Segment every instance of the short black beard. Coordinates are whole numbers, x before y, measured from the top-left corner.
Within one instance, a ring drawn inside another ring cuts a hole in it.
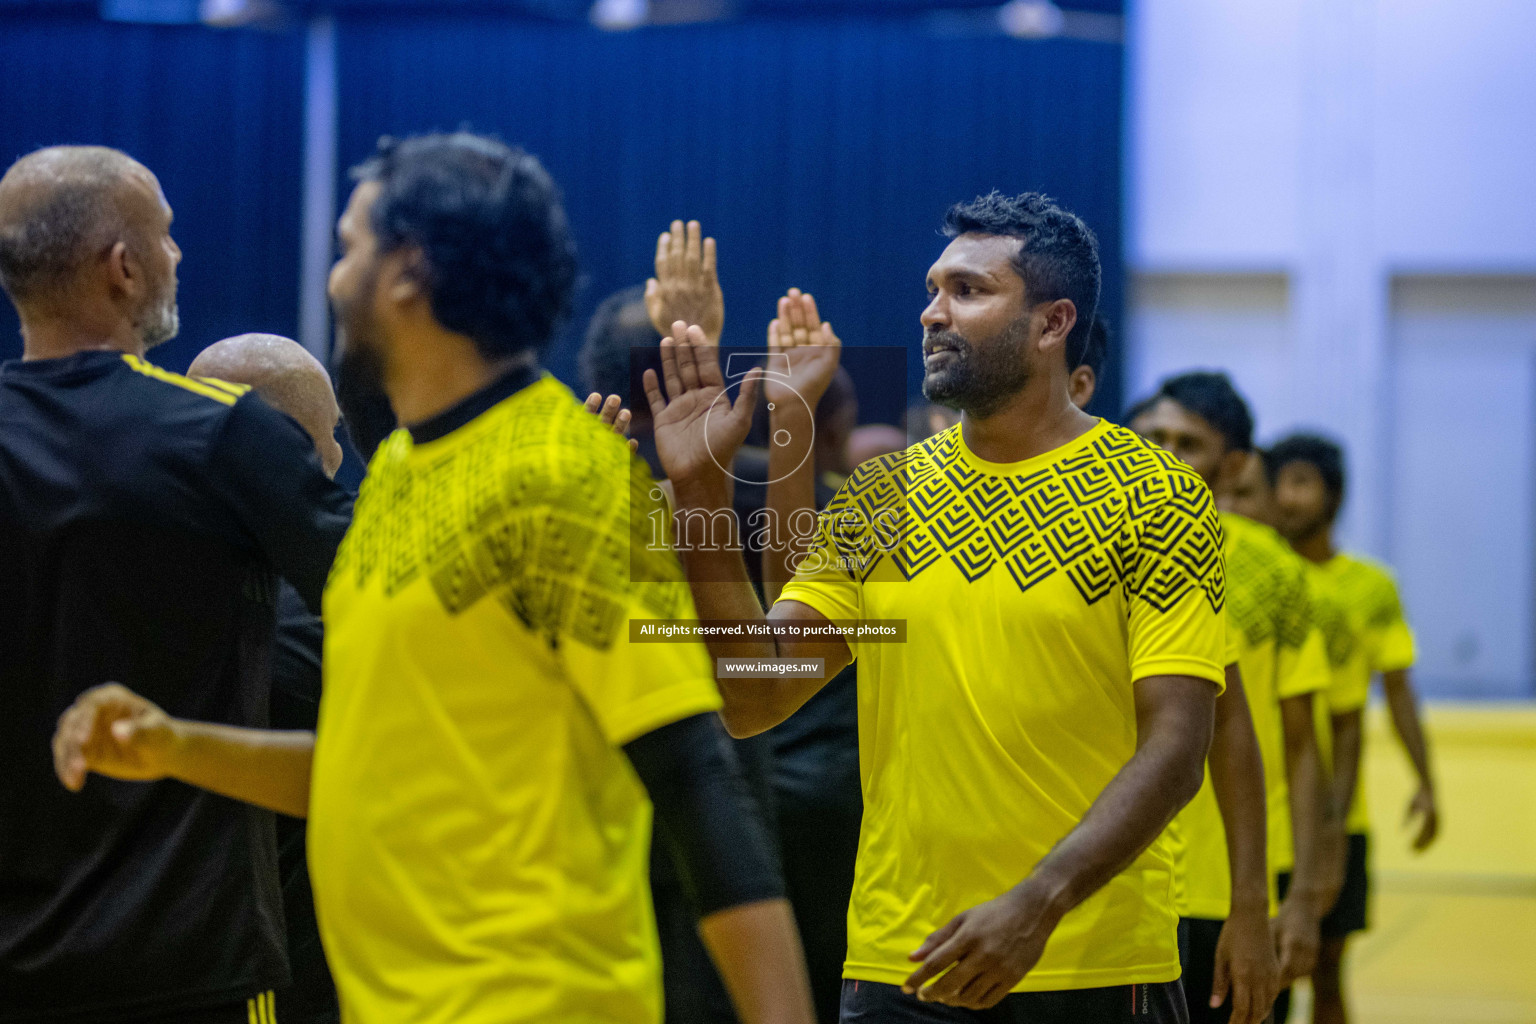
[[[382,361],[377,354],[354,343],[343,347],[337,362],[336,373],[337,402],[342,414],[342,422],[355,449],[365,463],[371,460],[377,449],[396,428],[398,421],[383,385]]]
[[[336,390],[343,423],[355,449],[366,464],[371,460],[377,449],[399,424],[385,389],[383,360],[369,325],[357,323],[358,318],[349,315],[349,309],[332,303],[332,315],[336,328]],[[361,298],[353,300],[356,305],[371,300],[377,277],[371,273],[362,283]]]
[[[932,373],[924,372],[923,393],[930,401],[984,419],[996,413],[1029,382],[1032,377],[1025,354],[1029,319],[1021,316],[1014,321],[996,338],[978,347],[955,331],[933,332],[927,339],[941,338],[955,347],[955,356],[948,368]]]

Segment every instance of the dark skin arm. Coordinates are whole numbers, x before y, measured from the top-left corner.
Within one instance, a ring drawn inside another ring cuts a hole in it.
[[[748,431],[761,377],[748,376],[734,405],[723,399],[724,384],[717,354],[708,347],[699,328],[677,323],[673,332],[683,343],[665,337],[661,343],[662,377],[648,370],[643,381],[653,417],[658,451],[673,488],[678,553],[700,617],[751,622],[796,622],[803,625],[826,626],[826,618],[800,602],[780,601],[766,617],[751,584],[742,553],[735,546],[712,544],[694,524],[733,514],[729,478],[718,467],[734,457]],[[806,679],[718,679],[724,705],[720,715],[731,735],[739,738],[760,733],[783,721],[853,659],[845,640],[835,636],[810,640],[705,638],[711,657],[795,657],[824,659],[823,677]]]
[[[922,962],[902,987],[924,999],[977,1010],[995,1006],[1035,966],[1060,919],[1125,869],[1159,836],[1176,814],[1200,790],[1213,729],[1216,689],[1210,682],[1188,676],[1156,676],[1136,681],[1137,748],[1135,754],[1105,788],[1076,827],[1014,889],[958,915],[932,935],[909,958]]]
[[[1228,851],[1232,887],[1230,911],[1218,940],[1211,1004],[1220,1007],[1231,990],[1233,1024],[1261,1024],[1278,992],[1279,970],[1269,929],[1268,872],[1266,853],[1266,801],[1263,764],[1238,666],[1233,664],[1226,667],[1226,690],[1216,699],[1214,731],[1208,760],[1213,788],[1221,812]]]
[[[1281,712],[1285,745],[1294,850],[1293,884],[1275,921],[1276,941],[1281,963],[1282,986],[1310,974],[1315,965],[1319,940],[1318,923],[1336,899],[1342,876],[1342,846],[1337,816],[1332,812],[1327,779],[1317,746],[1311,694],[1282,699]]]
[[[1421,819],[1412,847],[1420,852],[1433,844],[1438,832],[1438,811],[1427,740],[1422,727],[1417,698],[1406,669],[1382,673],[1383,686],[1394,726],[1409,756],[1419,780],[1419,787],[1407,810],[1405,822],[1417,817]]]
[[[765,594],[771,606],[795,570],[814,533],[816,518],[815,485],[816,475],[814,411],[837,369],[841,342],[821,318],[813,297],[793,288],[779,300],[777,317],[769,324],[769,352],[779,359],[781,372],[765,379],[765,394],[770,408],[770,434],[786,442],[770,444],[766,505],[778,534],[763,554],[763,578]]]
[[[1332,811],[1340,823],[1345,821],[1353,801],[1357,784],[1362,743],[1363,708],[1335,715],[1331,717],[1333,745]]]

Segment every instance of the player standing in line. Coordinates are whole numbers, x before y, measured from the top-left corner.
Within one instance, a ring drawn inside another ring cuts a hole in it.
[[[674,553],[644,543],[654,502],[649,475],[623,442],[536,364],[568,306],[576,275],[574,248],[553,181],[532,156],[465,132],[385,142],[363,167],[338,229],[344,251],[329,279],[347,362],[380,383],[402,425],[376,453],[325,594],[324,690],[318,735],[215,727],[173,718],[119,686],[89,692],[61,720],[56,741],[57,774],[73,789],[93,770],[131,778],[171,777],[288,813],[309,815],[310,862],[323,937],[347,1019],[436,1024],[548,1020],[653,1023],[661,1018],[659,958],[645,882],[652,823],[677,855],[701,916],[700,928],[745,1021],[809,1024],[812,1014],[794,926],[761,826],[745,808],[737,769],[720,737],[719,698],[701,645],[631,643],[627,619],[695,615]]]
[[[1267,798],[1269,872],[1262,904],[1267,917],[1276,873],[1293,873],[1297,881],[1280,907],[1275,924],[1283,984],[1310,972],[1317,956],[1317,920],[1331,900],[1328,868],[1334,843],[1326,782],[1313,727],[1313,696],[1327,689],[1329,678],[1323,638],[1312,622],[1305,572],[1275,531],[1230,512],[1223,512],[1229,579],[1228,620],[1262,757]],[[1246,404],[1223,373],[1189,373],[1166,380],[1150,399],[1141,403],[1130,427],[1187,461],[1210,484],[1220,500],[1250,458],[1253,420]],[[1178,824],[1187,842],[1187,876],[1182,910],[1190,940],[1185,982],[1193,1003],[1212,978],[1211,960],[1222,922],[1239,901],[1227,870],[1228,855],[1215,794],[1208,788],[1182,812]]]
[[[1343,963],[1349,935],[1367,928],[1370,882],[1368,866],[1369,818],[1358,778],[1363,738],[1362,719],[1373,675],[1380,674],[1394,724],[1419,778],[1419,787],[1408,807],[1408,817],[1420,819],[1414,849],[1426,849],[1438,832],[1438,812],[1428,746],[1408,672],[1414,661],[1414,638],[1405,620],[1395,582],[1386,567],[1360,556],[1337,550],[1332,532],[1346,492],[1343,451],[1336,443],[1314,435],[1298,434],[1282,439],[1270,449],[1279,526],[1296,551],[1310,563],[1321,587],[1331,590],[1348,617],[1356,640],[1346,670],[1337,674],[1328,694],[1333,750],[1333,797],[1338,813],[1347,813],[1348,849],[1342,892],[1322,923],[1322,944],[1317,969],[1313,972],[1314,1024],[1346,1024],[1348,1017],[1343,978]]]
[[[738,736],[762,731],[785,719],[857,655],[864,806],[841,1009],[844,1022],[1007,1020],[1032,1023],[1188,1020],[1180,987],[1170,852],[1161,836],[1176,812],[1199,788],[1223,674],[1224,577],[1219,522],[1208,489],[1186,466],[1125,430],[1080,413],[1069,401],[1068,377],[1087,338],[1100,283],[1096,241],[1082,222],[1040,195],[991,196],[952,208],[945,222],[952,241],[927,275],[931,300],[923,314],[926,396],[964,411],[962,423],[919,445],[859,466],[823,515],[816,541],[766,621],[816,633],[846,619],[905,619],[906,643],[878,643],[832,636],[712,645],[717,656],[818,658],[810,678],[741,679],[719,669],[727,726]],[[730,515],[729,481],[720,469],[750,428],[750,409],[727,406],[721,368],[701,332],[679,324],[663,343],[664,393],[654,374],[646,378],[658,448],[684,517]],[[712,617],[763,621],[739,553],[685,539],[680,548],[697,601]],[[775,424],[808,442],[810,424]],[[803,470],[799,508],[812,507]]]
[[[1170,826],[1168,837],[1174,850],[1176,868],[1175,903],[1181,917],[1181,978],[1192,1021],[1259,1021],[1266,1017],[1279,989],[1280,965],[1275,956],[1275,945],[1296,947],[1292,936],[1277,942],[1270,935],[1269,870],[1266,851],[1267,822],[1265,770],[1239,667],[1240,643],[1229,621],[1227,626],[1226,689],[1217,699],[1214,731],[1204,788],[1196,801],[1214,799],[1219,810],[1227,862],[1225,899],[1211,921],[1191,922],[1188,895],[1189,845],[1183,832],[1189,807]],[[1096,316],[1082,360],[1070,377],[1072,402],[1084,409],[1094,396],[1111,340],[1104,318]],[[1229,594],[1228,618],[1233,614]],[[1150,398],[1138,407],[1150,407]]]

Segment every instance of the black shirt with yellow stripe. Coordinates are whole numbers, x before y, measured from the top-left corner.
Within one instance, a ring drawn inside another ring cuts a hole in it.
[[[0,1021],[114,1021],[160,1017],[201,1007],[237,1003],[284,984],[287,976],[271,814],[175,782],[129,783],[91,776],[80,794],[69,794],[54,777],[50,741],[58,715],[84,690],[109,680],[123,683],[180,717],[247,726],[267,725],[276,570],[315,604],[348,519],[349,501],[325,476],[304,430],[236,385],[180,377],[131,356],[101,350],[61,359],[7,364],[0,372],[0,627],[0,1009]]]

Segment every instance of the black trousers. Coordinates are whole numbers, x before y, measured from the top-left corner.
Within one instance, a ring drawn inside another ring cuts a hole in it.
[[[976,1011],[920,1001],[916,996],[904,994],[899,986],[866,981],[844,980],[841,1011],[841,1024],[1188,1024],[1189,1020],[1180,982],[1115,986],[1102,988],[1032,993],[1012,993],[990,1010]]]

